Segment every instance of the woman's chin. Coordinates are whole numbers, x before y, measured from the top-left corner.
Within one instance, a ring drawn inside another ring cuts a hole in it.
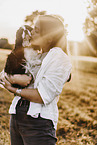
[[[39,50],[40,52],[41,49],[39,45],[32,45],[32,48],[35,50]]]

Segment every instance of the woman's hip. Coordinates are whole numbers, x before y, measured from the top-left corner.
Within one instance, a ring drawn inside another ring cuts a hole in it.
[[[25,103],[20,105],[20,102],[19,102],[16,108],[16,115],[10,115],[12,116],[11,119],[11,126],[13,125],[17,125],[17,127],[21,135],[24,139],[28,141],[31,140],[34,142],[36,142],[36,141],[41,144],[43,144],[43,142],[55,142],[51,145],[54,145],[57,140],[56,137],[56,132],[54,128],[53,122],[51,120],[47,119],[41,118],[39,114],[38,118],[34,118],[29,115],[27,115],[27,111],[29,107],[30,106],[25,104]]]

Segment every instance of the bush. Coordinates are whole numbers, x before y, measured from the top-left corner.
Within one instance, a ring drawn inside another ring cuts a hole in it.
[[[0,48],[9,49],[13,49],[14,44],[13,46],[13,44],[9,44],[8,40],[5,38],[1,38],[0,41]]]

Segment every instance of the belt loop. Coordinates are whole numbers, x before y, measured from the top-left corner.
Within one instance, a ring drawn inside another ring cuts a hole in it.
[[[38,118],[40,118],[40,112],[38,115]]]
[[[21,98],[21,100],[19,106],[21,106],[23,102]]]
[[[18,101],[18,106],[22,106],[27,107],[25,106],[29,107],[30,101],[21,99]]]

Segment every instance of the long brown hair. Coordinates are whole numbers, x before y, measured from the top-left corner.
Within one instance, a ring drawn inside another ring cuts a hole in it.
[[[67,32],[65,27],[64,26],[63,22],[57,17],[50,15],[41,15],[43,16],[39,16],[40,28],[40,34],[42,37],[46,37],[51,44],[50,45],[51,49],[53,47],[61,47],[67,54]],[[51,43],[50,41],[51,39]]]

